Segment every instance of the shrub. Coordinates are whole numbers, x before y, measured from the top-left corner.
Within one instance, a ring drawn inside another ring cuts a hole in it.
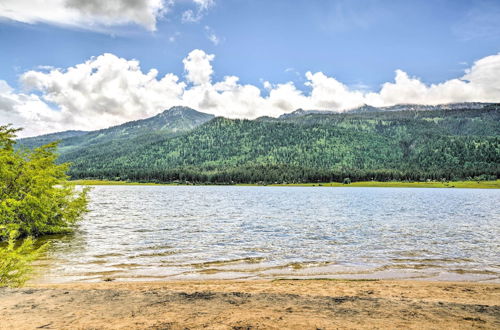
[[[87,200],[87,189],[77,192],[74,185],[67,180],[66,172],[69,164],[55,164],[57,143],[52,143],[33,150],[14,150],[14,143],[15,132],[19,131],[8,126],[0,126],[0,286],[19,286],[25,282],[31,269],[30,265],[46,247],[36,248],[32,237],[51,234],[68,232],[72,230],[74,224],[86,210]],[[22,242],[18,239],[26,237]]]
[[[9,232],[16,231],[20,237],[31,236],[35,237],[48,234],[63,233],[71,231],[73,225],[86,210],[87,200],[87,189],[77,193],[73,184],[67,180],[66,172],[69,164],[55,164],[57,143],[52,143],[30,151],[26,150],[18,151],[13,148],[16,130],[6,126],[0,126],[0,224],[4,229],[0,231],[0,240],[7,240]]]
[[[9,286],[20,286],[24,284],[32,270],[31,263],[34,260],[45,250],[47,246],[46,244],[40,247],[35,247],[33,239],[30,237],[26,238],[21,244],[16,240],[18,233],[12,231],[5,247],[0,247],[0,287]]]

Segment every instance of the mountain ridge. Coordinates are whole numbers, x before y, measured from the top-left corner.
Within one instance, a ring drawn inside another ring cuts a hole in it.
[[[482,109],[490,106],[500,110],[500,103],[468,102],[454,103],[435,105],[411,104],[399,104],[391,106],[381,107],[376,107],[365,104],[355,108],[344,111],[320,110],[306,110],[299,108],[291,112],[283,114],[277,117],[262,116],[253,120],[283,120],[314,114],[325,115],[348,114],[354,114],[370,112],[399,111],[420,111],[443,110],[474,109]],[[142,119],[130,121],[120,124],[111,126],[107,128],[92,131],[72,130],[63,131],[23,138],[16,140],[21,142],[36,138],[43,138],[41,137],[54,138],[56,140],[69,138],[95,132],[103,132],[127,127],[133,124],[144,123],[150,123],[157,119],[162,118],[163,120],[177,116],[183,117],[186,113],[192,115],[194,114],[204,116],[209,120],[217,116],[183,106],[174,106],[153,116]],[[184,131],[174,127],[173,131]],[[161,129],[156,125],[150,128]],[[195,128],[191,126],[189,129]]]
[[[31,148],[47,143],[48,138],[53,137],[57,140],[61,140],[60,145],[60,149],[64,150],[79,144],[85,144],[100,143],[115,139],[133,139],[143,134],[145,130],[160,132],[171,135],[188,131],[214,118],[215,116],[195,110],[191,108],[179,106],[175,106],[151,117],[127,122],[106,128],[93,131],[65,131],[16,140],[22,145]],[[83,132],[76,134],[72,134],[69,132]]]
[[[461,103],[454,103],[433,105],[415,104],[399,104],[391,106],[377,107],[365,104],[354,108],[343,111],[319,110],[305,110],[300,108],[290,113],[287,113],[279,116],[278,119],[288,119],[294,117],[312,114],[330,114],[353,113],[379,112],[394,111],[420,111],[443,110],[475,109],[482,109],[486,107],[493,106],[500,110],[500,103],[469,102],[463,102]]]

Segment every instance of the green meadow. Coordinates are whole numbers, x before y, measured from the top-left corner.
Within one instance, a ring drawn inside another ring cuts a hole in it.
[[[268,184],[238,184],[238,186],[268,186],[313,187],[390,187],[413,188],[469,188],[492,189],[500,189],[500,180],[496,180],[494,181],[457,181],[439,182],[435,181],[427,182],[407,182],[391,181],[387,182],[373,181],[367,181],[353,182],[349,184],[345,184],[337,182],[321,183],[298,183]],[[78,185],[168,185],[175,186],[188,184],[176,183],[146,183],[121,181],[99,180],[74,180],[72,182]]]

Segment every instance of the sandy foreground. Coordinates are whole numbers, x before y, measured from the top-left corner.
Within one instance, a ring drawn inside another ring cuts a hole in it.
[[[129,282],[78,283],[51,285],[40,285],[17,289],[0,288],[0,329],[201,329],[335,329],[339,328],[420,329],[500,329],[500,285],[456,282],[307,280],[281,280],[277,281],[203,281],[135,283]]]

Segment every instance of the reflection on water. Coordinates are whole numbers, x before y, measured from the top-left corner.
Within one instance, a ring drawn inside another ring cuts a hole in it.
[[[408,278],[500,281],[500,190],[459,189],[262,187],[209,186],[95,186],[91,193],[90,213],[86,215],[74,234],[50,239],[52,245],[45,259],[38,264],[39,282],[87,281],[108,279],[125,280],[151,280],[261,278],[288,277],[379,278]]]

